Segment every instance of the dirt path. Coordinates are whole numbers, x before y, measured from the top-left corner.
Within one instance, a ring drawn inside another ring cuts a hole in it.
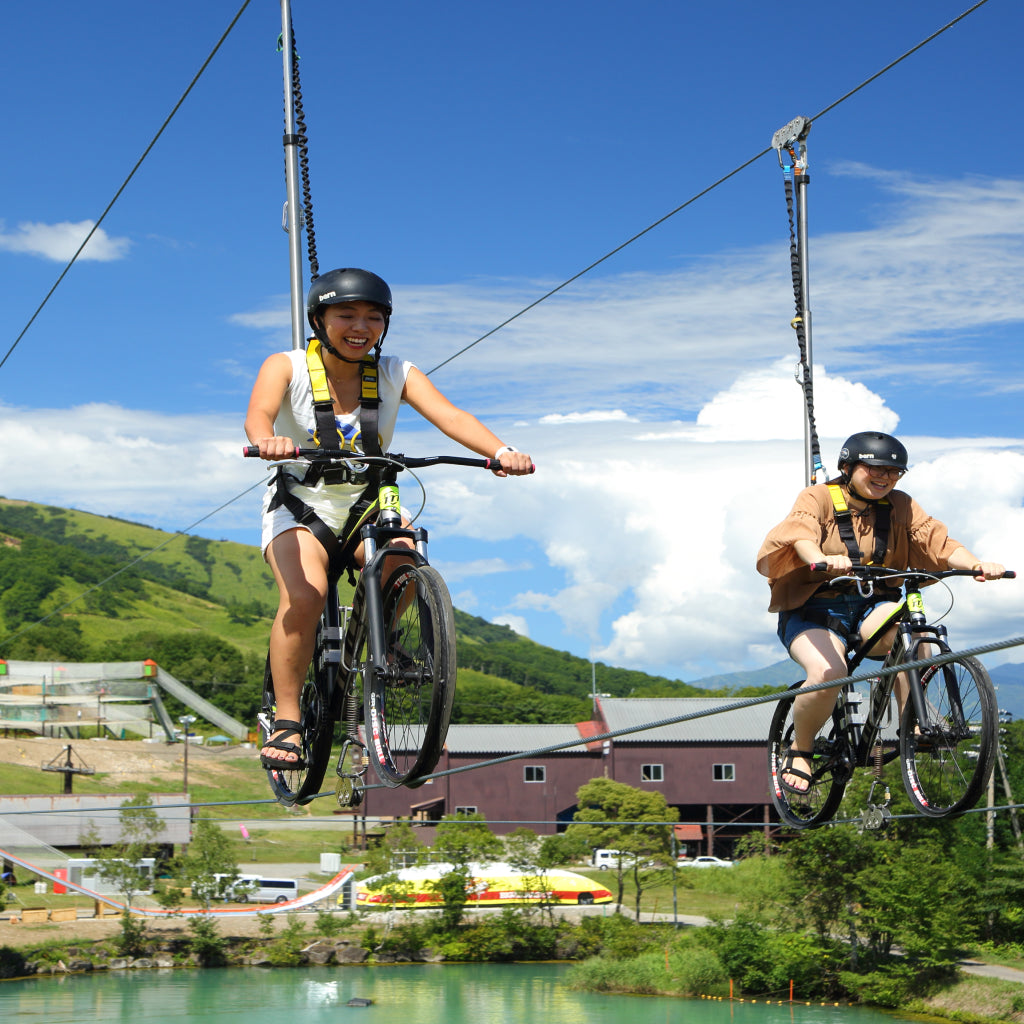
[[[138,740],[69,740],[46,737],[15,738],[0,738],[0,764],[12,764],[37,769],[55,760],[63,764],[65,747],[71,742],[74,764],[83,762],[97,773],[107,775],[113,783],[164,780],[171,789],[181,786],[185,746],[179,743],[149,742]],[[217,774],[224,771],[224,761],[243,756],[238,747],[211,748],[189,745],[189,772]],[[53,789],[59,792],[59,786],[55,784]]]

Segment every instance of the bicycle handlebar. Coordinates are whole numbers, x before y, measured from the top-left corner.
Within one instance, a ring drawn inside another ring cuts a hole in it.
[[[916,577],[937,580],[954,577],[974,577],[978,574],[972,569],[952,569],[933,572],[911,569],[901,570],[878,566],[854,566],[843,575],[835,577],[833,581],[864,579],[876,579],[896,577]],[[809,563],[810,571],[819,572],[827,570],[827,562]],[[998,578],[1016,579],[1016,572],[1008,569]]]
[[[361,452],[318,448],[309,448],[295,447],[293,457],[318,462],[333,461],[390,464],[412,469],[440,465],[454,465],[488,469],[493,471],[501,469],[500,460],[493,458],[474,458],[458,456],[441,456],[419,457],[407,456],[401,453],[387,453],[381,456],[367,455]],[[259,457],[260,451],[257,445],[243,446],[243,457]],[[531,464],[529,472],[534,474],[536,466]]]

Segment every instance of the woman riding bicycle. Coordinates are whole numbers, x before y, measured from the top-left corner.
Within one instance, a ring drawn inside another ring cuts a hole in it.
[[[414,364],[379,353],[393,311],[390,287],[380,277],[366,270],[348,268],[331,271],[314,280],[307,295],[307,317],[314,334],[305,351],[296,350],[270,355],[261,367],[253,388],[244,427],[246,435],[265,461],[293,460],[296,446],[319,446],[375,454],[390,444],[400,404],[404,402],[448,436],[479,455],[500,461],[499,476],[528,474],[532,459],[507,445],[474,417],[450,403]],[[299,767],[300,747],[288,738],[300,738],[299,697],[312,654],[316,626],[324,605],[329,577],[364,562],[358,527],[376,513],[376,493],[367,474],[349,466],[325,470],[293,463],[280,466],[263,503],[262,549],[279,589],[279,607],[270,633],[269,654],[276,704],[275,730],[259,754],[263,768],[287,770]]]
[[[757,571],[768,577],[771,595],[769,610],[779,612],[778,635],[791,657],[806,672],[805,687],[846,676],[846,647],[872,635],[884,622],[899,594],[876,583],[872,595],[864,597],[855,589],[831,587],[829,578],[846,574],[855,563],[938,571],[949,568],[973,570],[977,581],[1000,578],[1005,568],[997,563],[981,561],[964,546],[948,536],[945,524],[927,515],[909,495],[893,488],[909,467],[906,447],[889,434],[868,431],[851,435],[840,450],[838,479],[802,490],[787,517],[769,532],[757,555]],[[827,688],[795,698],[793,744],[781,776],[782,787],[795,794],[806,793],[811,783],[810,760],[815,736],[830,716],[840,688]],[[885,657],[896,629],[881,637],[870,653],[872,657]],[[899,680],[896,690],[901,706],[906,696]],[[811,564],[825,563],[825,572],[811,571]]]

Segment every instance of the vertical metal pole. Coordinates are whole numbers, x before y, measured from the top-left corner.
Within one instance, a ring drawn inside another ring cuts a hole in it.
[[[804,387],[811,387],[813,379],[812,334],[811,313],[809,299],[808,248],[808,234],[806,199],[808,178],[805,167],[801,167],[795,178],[797,197],[797,224],[802,302],[800,313],[803,323],[805,339],[806,359]],[[814,474],[810,417],[810,412],[804,402],[805,484],[809,486],[812,482]]]
[[[285,225],[289,238],[292,349],[304,349],[304,314],[301,242],[303,215],[299,190],[299,178],[298,139],[295,133],[295,119],[293,85],[293,57],[291,10],[289,0],[281,0],[282,36],[282,46],[284,81],[285,129],[284,141],[287,196],[285,210]]]

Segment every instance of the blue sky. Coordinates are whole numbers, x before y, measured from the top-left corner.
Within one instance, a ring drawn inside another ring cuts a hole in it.
[[[794,115],[814,116],[971,5],[939,0],[787,8],[745,0],[717,4],[581,2],[339,4],[294,2],[320,267],[365,265],[391,281],[397,302],[388,348],[428,370],[755,156]],[[433,555],[460,607],[564,650],[683,679],[772,663],[782,656],[753,558],[763,533],[784,514],[802,483],[802,444],[785,203],[778,161],[771,152],[434,375],[440,388],[538,461],[536,477],[506,482],[466,471],[425,473]],[[287,238],[280,226],[284,192],[279,4],[253,0],[80,259],[0,369],[0,493],[181,529],[230,501],[195,532],[257,544],[257,501],[262,468],[238,457],[249,387],[265,355],[289,347]],[[905,487],[980,555],[1024,565],[1024,434],[1021,423],[1024,226],[1019,42],[1024,10],[1015,0],[993,0],[819,119],[809,134],[810,285],[819,427],[828,464],[848,432],[878,426],[906,439],[914,467]],[[0,173],[0,358],[8,350],[231,21],[241,2],[184,0],[172,6],[107,1],[99,9],[61,1],[11,9],[0,96],[9,144]],[[963,644],[1019,635],[1024,588],[1011,584],[955,588],[954,637]],[[431,454],[449,445],[407,411],[400,420],[396,449]]]

